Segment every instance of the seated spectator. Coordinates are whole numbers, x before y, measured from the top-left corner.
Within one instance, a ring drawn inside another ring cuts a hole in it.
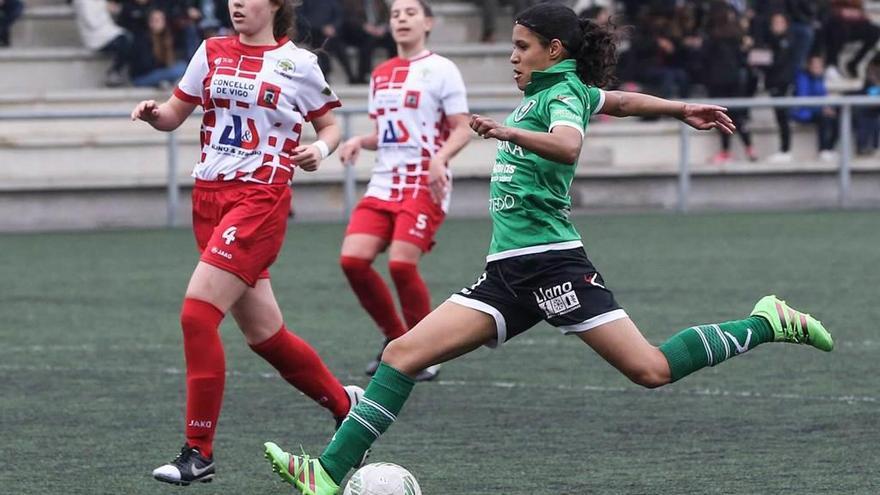
[[[666,98],[688,98],[690,91],[690,79],[687,72],[679,63],[681,59],[680,47],[677,30],[674,24],[674,6],[667,6],[659,3],[653,3],[649,10],[644,11],[640,19],[641,28],[637,30],[630,52],[631,62],[636,69],[634,74],[636,82],[642,84],[647,92]]]
[[[126,80],[124,72],[128,63],[131,46],[130,35],[112,20],[107,0],[73,0],[73,4],[78,30],[84,45],[88,48],[111,56],[112,62],[105,79],[105,84],[110,87],[120,86],[124,84]]]
[[[837,143],[839,131],[838,113],[835,107],[797,107],[792,109],[791,116],[792,120],[801,123],[812,123],[817,125],[818,145],[819,158],[823,161],[832,162],[837,159],[833,150]],[[804,97],[821,97],[828,96],[824,75],[825,71],[824,59],[820,56],[812,56],[808,61],[806,70],[802,69],[798,70],[796,75],[795,96]]]
[[[356,79],[350,68],[340,35],[343,19],[343,14],[340,0],[303,0],[298,12],[298,29],[300,38],[297,42],[305,42],[315,49],[319,65],[326,78],[330,80],[331,68],[330,54],[334,55],[342,64],[344,70],[349,80]]]
[[[154,0],[154,5],[162,9],[165,13],[167,21],[174,39],[175,48],[186,60],[190,60],[195,53],[201,43],[202,39],[198,26],[202,18],[202,12],[200,6],[201,0]]]
[[[184,58],[178,57],[174,45],[173,35],[164,10],[154,9],[148,13],[148,30],[144,32],[137,32],[134,36],[130,69],[132,84],[139,87],[170,87],[183,76],[188,65]]]
[[[880,146],[880,55],[876,55],[867,65],[864,86],[859,94],[878,97],[878,106],[856,107],[853,113],[856,141],[856,150],[858,155],[864,156],[873,154]]]
[[[831,15],[826,27],[827,61],[829,68],[839,68],[839,56],[846,44],[852,42],[860,42],[861,46],[855,56],[843,67],[847,75],[853,78],[857,77],[858,67],[862,61],[874,47],[880,39],[880,27],[873,23],[866,12],[863,0],[831,0]]]
[[[356,47],[358,52],[358,62],[356,75],[348,82],[352,84],[366,84],[372,71],[372,60],[374,50],[378,47],[384,49],[388,57],[394,56],[396,52],[396,45],[391,35],[389,25],[389,12],[388,7],[384,0],[343,0],[344,15],[342,29],[342,36],[346,45]],[[347,60],[341,62],[344,68]]]
[[[23,11],[23,3],[19,0],[0,0],[0,47],[5,47],[10,45],[10,31],[12,24],[16,21]]]

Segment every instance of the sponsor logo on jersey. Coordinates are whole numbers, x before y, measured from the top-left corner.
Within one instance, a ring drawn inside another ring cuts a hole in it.
[[[404,106],[406,107],[415,109],[418,108],[420,99],[420,92],[416,91],[407,91],[404,98]]]
[[[537,104],[536,100],[530,100],[519,107],[516,111],[514,117],[514,122],[519,122],[525,118],[526,116],[532,109]]]
[[[296,69],[295,63],[289,59],[284,58],[278,61],[275,67],[274,72],[288,79],[292,79]]]
[[[211,97],[217,99],[227,99],[237,101],[244,103],[253,103],[257,101],[257,93],[259,89],[255,80],[232,76],[216,75],[211,79]]]
[[[225,66],[233,66],[237,65],[235,60],[231,58],[219,56],[214,59],[214,67]]]
[[[399,145],[408,143],[410,139],[410,133],[403,121],[387,120],[382,135],[382,144],[397,144]]]
[[[511,209],[516,206],[516,198],[509,194],[502,197],[494,197],[490,198],[489,203],[489,212],[499,212]]]
[[[522,147],[508,141],[497,141],[497,149],[500,151],[504,151],[520,158],[524,158],[524,151]]]
[[[232,125],[226,126],[219,140],[220,144],[236,148],[240,148],[246,150],[256,150],[259,144],[260,139],[255,120],[251,118],[246,118],[247,128],[243,128],[241,116],[236,115],[232,115]],[[236,154],[234,151],[220,147],[214,147],[219,152],[225,152],[229,154]]]
[[[563,315],[580,308],[581,305],[577,296],[573,289],[573,283],[569,281],[549,288],[539,288],[538,291],[532,291],[537,303],[544,311],[547,318]]]
[[[508,182],[512,181],[514,175],[515,175],[517,167],[516,165],[507,164],[503,163],[496,163],[493,168],[493,170],[491,178],[491,182]]]

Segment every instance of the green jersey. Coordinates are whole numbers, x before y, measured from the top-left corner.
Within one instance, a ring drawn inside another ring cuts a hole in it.
[[[559,163],[544,158],[511,142],[499,141],[491,180],[489,209],[493,223],[493,230],[488,261],[553,250],[570,249],[582,246],[581,237],[569,220],[571,205],[569,190],[574,177],[576,164]],[[577,75],[574,59],[567,59],[541,72],[533,72],[530,84],[526,87],[521,105],[504,121],[504,126],[539,132],[549,132],[558,125],[572,127],[584,134],[590,117],[602,108],[605,94],[598,88],[586,86]]]

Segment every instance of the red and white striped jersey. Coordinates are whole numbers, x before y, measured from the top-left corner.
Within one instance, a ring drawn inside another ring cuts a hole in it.
[[[389,201],[397,201],[423,193],[428,194],[427,183],[430,160],[443,145],[449,134],[446,115],[468,113],[466,91],[460,72],[455,64],[447,58],[429,52],[423,55],[409,60],[395,57],[378,66],[372,73],[369,106],[370,117],[376,120],[378,135],[378,154],[366,195]],[[448,196],[443,205],[445,211],[448,207]]]
[[[289,156],[299,144],[303,124],[342,104],[325,81],[314,54],[296,46],[285,37],[275,46],[253,46],[241,44],[237,36],[211,38],[203,42],[194,56],[174,93],[179,99],[203,106],[205,111],[201,128],[201,157],[192,174],[197,180],[226,181],[236,180],[264,184],[285,184],[291,182],[294,165]]]

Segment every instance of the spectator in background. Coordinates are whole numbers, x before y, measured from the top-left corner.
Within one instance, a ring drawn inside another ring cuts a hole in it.
[[[644,86],[646,92],[665,98],[688,98],[690,91],[690,79],[685,69],[680,65],[679,38],[675,23],[675,5],[655,1],[649,9],[643,11],[639,21],[640,26],[633,40],[631,51],[632,62],[637,69],[635,76],[636,81]]]
[[[128,63],[131,46],[130,34],[115,23],[111,16],[107,0],[73,0],[73,4],[78,30],[84,45],[88,48],[111,56],[112,62],[105,78],[105,84],[110,87],[122,86],[126,82],[125,70]]]
[[[790,23],[789,29],[791,33],[792,45],[791,53],[795,69],[800,70],[805,67],[813,45],[819,24],[820,6],[818,0],[785,0],[786,10]]]
[[[796,60],[793,52],[795,43],[794,38],[789,26],[787,17],[781,11],[771,15],[769,32],[766,39],[772,61],[765,69],[765,88],[771,97],[787,97],[792,93],[796,67]],[[770,162],[777,163],[790,163],[793,159],[791,153],[791,130],[788,108],[776,107],[774,111],[780,135],[780,151],[768,157]]]
[[[710,97],[717,98],[746,96],[748,92],[749,76],[746,60],[746,54],[751,45],[746,37],[735,10],[726,4],[720,3],[715,5],[709,13],[708,26],[708,36],[703,45],[703,65],[704,81]],[[756,161],[758,157],[752,143],[752,137],[748,127],[748,110],[736,109],[729,112],[745,148],[747,158],[751,161]],[[712,164],[721,165],[731,162],[732,156],[730,150],[730,135],[721,133],[721,149],[711,160]]]
[[[331,68],[330,54],[334,55],[340,62],[349,80],[356,78],[351,70],[340,34],[343,21],[342,7],[339,0],[304,0],[298,11],[300,41],[305,42],[316,49],[319,66],[328,81],[330,80]]]
[[[170,87],[183,76],[187,67],[186,59],[179,57],[174,46],[174,41],[171,28],[168,24],[165,11],[158,9],[152,9],[148,15],[148,29],[144,32],[135,32],[133,39],[132,56],[129,69],[133,85],[141,87]]]
[[[0,47],[5,47],[10,45],[10,31],[12,24],[16,21],[23,11],[23,3],[19,0],[0,0]]]
[[[155,5],[163,10],[166,16],[167,24],[171,31],[175,48],[185,60],[191,59],[200,45],[202,38],[198,26],[203,17],[200,6],[201,0],[154,0]]]
[[[358,52],[357,70],[355,76],[348,81],[352,84],[366,84],[372,71],[372,65],[373,54],[376,48],[382,48],[388,57],[395,56],[397,48],[389,29],[389,13],[388,6],[384,0],[343,0],[343,15],[342,36],[346,45],[356,47]]]
[[[226,0],[201,0],[200,5],[200,9],[203,16],[199,24],[199,28],[202,34],[202,37],[206,39],[215,36],[228,34],[232,32],[232,24]]]
[[[880,55],[875,55],[866,67],[865,81],[860,94],[878,97],[878,106],[855,108],[853,114],[856,138],[856,146],[857,154],[863,156],[873,154],[880,146]]]
[[[832,107],[799,107],[793,109],[791,113],[792,119],[800,123],[812,123],[817,125],[819,157],[821,161],[832,162],[837,158],[833,150],[837,143],[839,126],[837,110]],[[823,97],[828,95],[824,77],[825,67],[823,58],[817,55],[809,58],[806,70],[799,69],[796,75],[795,96],[806,97]]]
[[[871,22],[865,9],[863,0],[831,0],[831,15],[826,26],[827,60],[829,68],[839,69],[839,56],[845,45],[850,42],[861,42],[861,46],[853,58],[843,67],[847,75],[853,78],[857,77],[859,65],[880,39],[880,27]],[[840,73],[835,74],[832,70],[832,75],[836,76]]]
[[[482,26],[481,35],[481,41],[485,43],[496,42],[495,31],[495,24],[500,15],[500,11],[502,3],[512,6],[514,16],[534,4],[539,2],[533,0],[475,0],[480,9]]]

